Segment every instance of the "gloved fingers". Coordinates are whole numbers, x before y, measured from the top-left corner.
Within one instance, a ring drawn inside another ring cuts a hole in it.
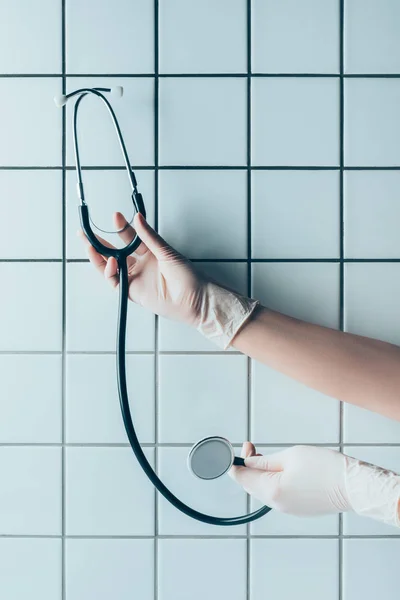
[[[169,257],[169,254],[173,255],[177,254],[165,241],[147,222],[141,213],[137,213],[134,218],[134,223],[135,229],[140,238],[147,247],[154,255],[159,260],[164,260]]]
[[[113,287],[115,287],[119,284],[118,265],[117,261],[114,257],[110,257],[108,260],[104,270],[104,275],[106,280],[110,282]]]
[[[273,506],[278,495],[279,488],[282,472],[269,472],[261,471],[257,469],[245,468],[242,467],[237,469],[232,475],[233,479],[249,494],[255,497],[264,503]]]
[[[117,264],[115,259],[110,259],[108,261],[100,254],[89,244],[87,247],[87,252],[89,260],[102,275],[104,275],[107,280],[109,280],[112,286],[115,287],[119,284],[119,279],[117,273]],[[110,265],[110,260],[114,260],[115,266],[111,263]]]
[[[135,230],[128,222],[122,213],[116,212],[113,216],[114,223],[117,229],[122,231],[118,232],[119,237],[125,242],[123,243],[129,244],[135,238],[136,234]],[[140,244],[134,253],[139,257],[147,252],[147,248],[144,244]]]
[[[242,446],[241,453],[241,457],[244,458],[250,457],[255,455],[256,451],[255,445],[250,442],[244,442]]]
[[[272,472],[276,472],[283,471],[284,467],[285,457],[285,451],[281,451],[270,455],[256,455],[248,456],[245,460],[246,468],[248,468]]]

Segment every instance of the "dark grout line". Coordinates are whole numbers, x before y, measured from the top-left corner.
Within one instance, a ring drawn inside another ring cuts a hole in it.
[[[61,492],[62,548],[61,557],[62,561],[61,580],[61,592],[62,600],[66,600],[66,560],[65,541],[66,527],[65,523],[66,515],[66,478],[65,455],[65,423],[66,401],[66,262],[67,252],[66,248],[67,238],[66,209],[66,107],[62,107],[62,349],[61,396],[62,407],[61,416],[62,420],[61,425],[62,446],[61,453]],[[66,0],[61,0],[62,28],[62,93],[66,94]]]
[[[400,171],[400,165],[382,166],[362,166],[318,165],[256,165],[156,165],[135,165],[134,168],[137,172],[150,170],[159,171],[227,171],[231,170],[236,171],[336,171],[376,171]],[[18,166],[14,165],[4,166],[0,166],[0,171],[22,171],[43,170],[74,171],[76,167],[72,165],[58,166],[34,165]],[[126,167],[119,165],[101,165],[93,166],[88,165],[82,166],[82,170],[95,171],[124,171]]]
[[[0,73],[0,79],[25,78],[23,79],[46,78],[89,78],[93,79],[98,78],[152,78],[156,77],[163,78],[176,78],[180,79],[185,78],[199,78],[203,79],[208,78],[246,78],[249,76],[257,78],[337,78],[352,79],[356,78],[361,79],[400,79],[400,73],[300,73],[289,73],[284,72],[278,73],[245,72],[231,73],[127,73],[65,73],[63,69],[63,72],[57,73]]]
[[[272,263],[329,263],[334,264],[345,263],[400,263],[400,258],[343,258],[339,257],[335,258],[269,258],[220,258],[216,257],[212,258],[189,258],[189,260],[194,263],[241,263],[256,264],[263,263],[267,264]],[[81,258],[64,259],[60,258],[36,259],[25,258],[0,258],[0,263],[37,263],[82,264],[89,263],[89,259]]]

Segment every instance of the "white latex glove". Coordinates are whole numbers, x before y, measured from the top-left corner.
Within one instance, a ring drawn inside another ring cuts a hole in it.
[[[249,493],[265,504],[279,511],[299,516],[314,516],[353,510],[359,514],[373,518],[398,527],[400,526],[400,476],[392,472],[363,462],[326,448],[307,446],[295,446],[267,456],[255,455],[255,447],[247,442],[242,449],[246,467],[232,467],[230,474]]]
[[[128,258],[129,296],[132,301],[150,310],[155,314],[197,327],[198,331],[224,349],[228,347],[244,323],[248,320],[258,303],[223,287],[212,281],[194,267],[192,263],[167,244],[148,224],[140,214],[135,216],[134,227],[142,241],[135,253]],[[82,232],[83,239],[88,243],[88,255],[91,262],[105,277],[116,288],[119,283],[117,260],[112,257],[107,259],[96,252]],[[129,243],[136,233],[120,213],[115,213],[115,225],[119,229],[125,228],[119,235],[125,243]],[[102,239],[103,244],[110,245]]]

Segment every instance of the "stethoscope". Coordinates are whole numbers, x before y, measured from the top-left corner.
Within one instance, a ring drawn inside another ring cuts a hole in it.
[[[251,522],[267,514],[271,509],[265,506],[251,513],[242,516],[222,518],[202,513],[185,504],[170,491],[159,478],[148,461],[142,449],[133,424],[128,398],[125,357],[126,345],[126,331],[129,281],[128,280],[127,257],[139,247],[141,241],[137,235],[123,248],[110,248],[99,241],[92,229],[88,206],[85,199],[77,134],[77,119],[78,109],[84,97],[91,93],[102,100],[108,110],[114,125],[123,156],[132,191],[131,199],[135,210],[146,216],[143,199],[138,190],[136,178],[132,169],[119,125],[111,104],[102,92],[108,92],[119,98],[123,93],[123,87],[107,88],[98,88],[82,88],[68,94],[55,97],[56,106],[63,107],[71,97],[77,97],[74,108],[73,123],[73,139],[77,178],[77,191],[80,202],[79,211],[82,229],[88,240],[99,253],[106,257],[115,257],[118,263],[120,283],[116,354],[117,362],[117,382],[121,411],[126,433],[133,451],[141,467],[155,488],[175,507],[188,516],[202,522],[222,526],[239,525]],[[245,466],[244,459],[236,457],[231,443],[223,437],[214,436],[203,439],[193,446],[188,456],[188,467],[192,474],[203,480],[211,480],[222,476],[234,465]]]

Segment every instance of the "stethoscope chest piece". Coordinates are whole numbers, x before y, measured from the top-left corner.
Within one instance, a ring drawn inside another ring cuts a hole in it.
[[[228,472],[233,464],[244,464],[242,459],[235,457],[234,450],[231,443],[227,439],[217,436],[211,436],[203,439],[196,443],[190,450],[187,461],[188,467],[192,474],[201,479],[206,480],[210,480],[218,478]]]

